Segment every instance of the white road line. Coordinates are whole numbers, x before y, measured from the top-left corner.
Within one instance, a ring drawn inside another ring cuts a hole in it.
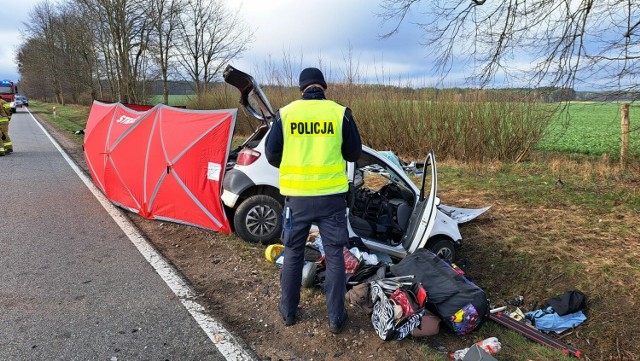
[[[228,360],[255,360],[239,343],[234,336],[219,323],[206,313],[205,308],[195,300],[195,293],[174,268],[164,258],[138,231],[128,218],[123,215],[102,193],[65,152],[57,142],[35,118],[31,112],[27,110],[32,119],[41,129],[70,166],[117,224],[144,257],[177,296],[183,305],[204,331],[220,352]]]

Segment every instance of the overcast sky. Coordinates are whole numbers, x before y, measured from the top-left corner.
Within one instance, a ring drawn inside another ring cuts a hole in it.
[[[335,0],[313,1],[287,0],[223,0],[230,10],[242,7],[239,16],[255,33],[254,41],[242,58],[232,62],[235,67],[255,74],[269,59],[277,65],[281,65],[283,54],[287,54],[303,67],[319,65],[321,59],[323,69],[328,72],[327,77],[342,81],[346,62],[351,48],[351,58],[358,66],[358,73],[363,81],[375,82],[381,77],[403,83],[411,81],[415,85],[434,85],[435,79],[430,63],[426,57],[427,51],[419,45],[420,31],[406,22],[396,36],[388,40],[379,40],[378,36],[381,32],[381,20],[375,14],[378,10],[379,1],[363,0]],[[20,32],[28,18],[28,14],[40,0],[2,0],[3,20],[0,24],[2,39],[0,43],[0,79],[18,80],[15,52],[21,41]],[[461,74],[450,74],[451,81],[462,79]]]
[[[380,40],[379,35],[385,30],[390,29],[390,23],[384,27],[376,13],[380,12],[379,1],[363,0],[336,0],[314,1],[276,0],[263,1],[257,0],[227,0],[228,7],[235,8],[242,6],[240,14],[246,23],[255,29],[255,40],[250,49],[236,64],[249,70],[262,65],[270,57],[277,63],[284,53],[289,54],[301,66],[318,66],[321,58],[323,69],[331,72],[330,76],[344,80],[343,74],[346,67],[346,59],[350,57],[358,66],[358,73],[364,81],[375,82],[382,77],[396,81],[411,81],[420,85],[432,85],[436,82],[428,56],[428,51],[419,45],[420,33],[416,27],[411,25],[412,18],[407,19],[401,28],[399,33],[387,40]],[[460,74],[449,74],[453,77],[463,78]]]
[[[22,23],[27,19],[29,11],[39,1],[33,0],[1,0],[2,4],[1,7],[3,16],[0,25],[0,79],[6,79],[15,81],[19,79],[16,58],[16,50],[21,41],[20,34],[20,30],[23,26]]]

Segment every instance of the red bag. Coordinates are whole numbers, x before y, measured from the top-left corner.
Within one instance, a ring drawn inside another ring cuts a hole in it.
[[[354,255],[350,252],[348,248],[344,247],[343,248],[343,252],[345,264],[345,273],[348,274],[353,274],[359,269],[360,265],[360,260]]]
[[[354,255],[350,252],[348,248],[344,247],[343,249],[343,253],[345,265],[345,274],[353,274],[359,269],[360,265],[360,260]],[[326,267],[326,256],[323,255],[315,262],[324,268]]]
[[[400,306],[402,310],[402,315],[406,315],[410,314],[414,312],[414,310],[410,302],[406,292],[400,288],[392,293],[388,298],[396,304]]]

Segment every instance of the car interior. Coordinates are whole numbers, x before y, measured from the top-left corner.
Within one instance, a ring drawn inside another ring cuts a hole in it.
[[[390,167],[369,154],[363,153],[356,165],[356,171],[354,183],[349,199],[349,221],[354,232],[360,237],[396,246],[402,242],[402,238],[408,226],[415,202],[415,195],[412,190],[398,174],[397,170]]]

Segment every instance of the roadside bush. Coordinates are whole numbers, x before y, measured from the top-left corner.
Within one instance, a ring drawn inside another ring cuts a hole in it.
[[[434,150],[440,159],[454,159],[468,162],[497,160],[504,161],[520,161],[541,138],[551,119],[552,111],[523,96],[516,99],[505,94],[497,95],[482,91],[422,89],[392,86],[344,84],[330,84],[326,97],[348,106],[353,110],[364,144],[378,150],[391,150],[404,157],[419,159],[430,149]],[[192,100],[188,107],[195,109],[220,109],[240,107],[235,134],[250,134],[251,130],[247,117],[238,103],[239,95],[236,89],[228,85],[220,85],[205,95]],[[301,96],[296,87],[276,86],[263,86],[274,111]]]
[[[526,155],[531,147],[539,141],[551,118],[551,114],[527,99],[493,98],[480,91],[469,94],[441,91],[437,93],[394,89],[389,86],[378,90],[360,92],[364,95],[354,98],[349,104],[353,109],[366,144],[376,149],[384,150],[388,149],[411,158],[421,157],[432,148],[441,159],[447,158],[470,162],[498,160],[503,161],[518,161]]]

